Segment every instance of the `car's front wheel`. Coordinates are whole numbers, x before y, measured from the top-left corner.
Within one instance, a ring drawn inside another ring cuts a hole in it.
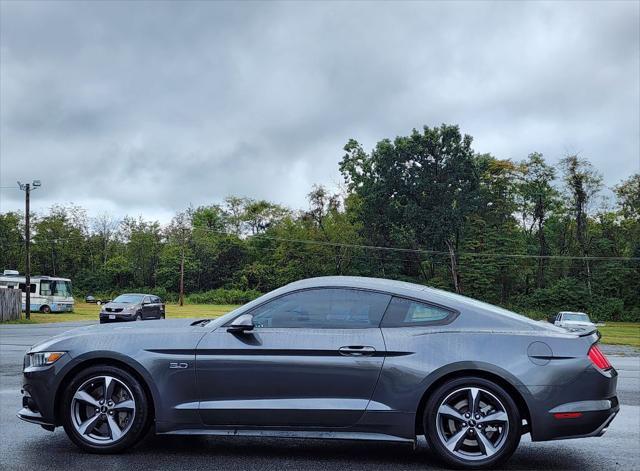
[[[449,381],[439,387],[429,399],[425,409],[424,424],[427,439],[431,448],[445,464],[456,468],[475,469],[484,469],[496,466],[508,459],[518,446],[521,434],[521,417],[516,404],[505,390],[493,382],[477,377],[465,377]]]
[[[135,445],[145,433],[149,422],[148,401],[142,386],[136,378],[120,368],[105,365],[91,367],[79,373],[69,384],[64,393],[62,415],[64,429],[72,441],[83,450],[95,453],[117,453]]]

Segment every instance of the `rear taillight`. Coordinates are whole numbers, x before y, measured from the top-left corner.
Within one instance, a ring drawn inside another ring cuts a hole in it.
[[[569,413],[555,413],[553,417],[560,420],[565,419],[571,419],[578,418],[582,416],[582,412],[573,412]]]
[[[588,353],[589,358],[595,366],[603,370],[607,370],[612,368],[612,367],[608,360],[596,344],[591,346],[591,347]]]

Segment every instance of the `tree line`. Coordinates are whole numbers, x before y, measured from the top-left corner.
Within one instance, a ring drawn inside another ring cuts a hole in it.
[[[354,139],[346,143],[339,169],[344,179],[343,187],[335,192],[318,185],[309,190],[307,209],[293,210],[265,200],[229,196],[221,203],[188,208],[176,214],[168,225],[133,216],[119,220],[107,214],[91,217],[79,206],[54,206],[46,213],[33,217],[32,272],[72,278],[76,293],[112,294],[126,290],[148,290],[175,301],[182,277],[189,302],[244,302],[264,292],[302,278],[326,275],[361,275],[406,280],[456,292],[510,308],[537,318],[557,310],[586,310],[599,320],[640,320],[640,174],[634,174],[607,190],[599,173],[586,158],[569,154],[556,166],[548,164],[543,155],[534,152],[517,162],[474,151],[471,137],[461,133],[457,125],[417,128],[408,135],[380,141],[370,152]],[[23,215],[17,211],[0,214],[0,268],[24,270]]]

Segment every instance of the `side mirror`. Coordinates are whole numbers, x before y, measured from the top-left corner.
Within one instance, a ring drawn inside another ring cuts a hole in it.
[[[253,316],[250,314],[243,314],[233,320],[231,324],[227,327],[227,331],[233,333],[243,333],[254,329]]]

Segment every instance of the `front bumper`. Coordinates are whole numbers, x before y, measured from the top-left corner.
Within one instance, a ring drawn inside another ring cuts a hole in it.
[[[115,313],[101,312],[99,315],[99,319],[101,323],[111,322],[134,321],[136,317],[136,312],[130,313],[121,313],[123,312]]]
[[[18,411],[17,416],[21,419],[28,422],[38,424],[43,426],[46,428],[55,426],[52,421],[45,419],[42,415],[37,404],[33,399],[27,390],[23,389],[22,392],[22,403],[23,407]]]
[[[71,356],[67,353],[52,365],[39,367],[26,367],[23,371],[22,402],[22,408],[18,411],[17,416],[24,421],[41,425],[48,430],[52,430],[56,425],[55,396],[55,392],[58,388],[60,379],[62,375],[60,373],[71,360]]]

